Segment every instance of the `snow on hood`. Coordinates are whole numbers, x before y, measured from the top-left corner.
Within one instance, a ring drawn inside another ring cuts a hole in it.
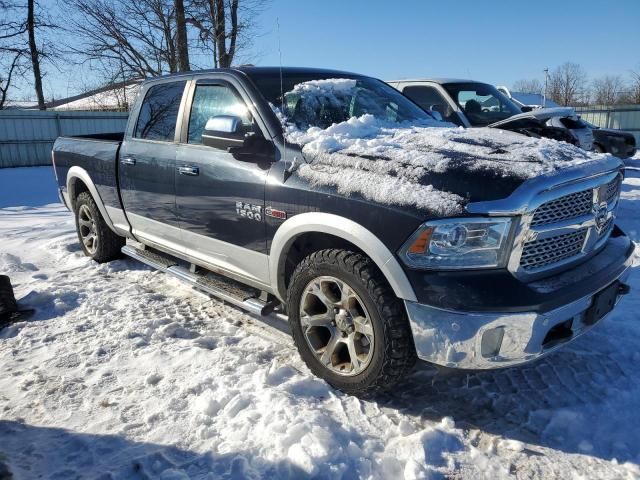
[[[276,111],[283,124],[287,141],[301,146],[305,161],[297,168],[298,175],[316,185],[336,187],[339,193],[346,195],[357,193],[370,200],[384,204],[416,207],[443,216],[463,213],[467,200],[459,194],[437,189],[424,179],[431,173],[444,173],[449,170],[490,173],[504,177],[516,177],[523,180],[601,158],[598,154],[589,153],[572,145],[548,139],[537,139],[514,133],[495,129],[465,129],[434,120],[427,120],[418,124],[388,122],[366,114],[323,128],[314,127],[304,128],[295,125],[280,112]],[[337,95],[355,87],[355,80],[330,79],[311,81],[296,85],[293,91],[305,95],[305,103],[311,104],[321,95],[333,102]]]

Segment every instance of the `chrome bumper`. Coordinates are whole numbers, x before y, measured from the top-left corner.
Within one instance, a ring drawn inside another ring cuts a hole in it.
[[[534,360],[550,352],[587,331],[601,320],[589,325],[585,321],[585,316],[597,291],[571,303],[543,314],[533,312],[529,313],[470,313],[445,310],[414,302],[405,301],[418,357],[423,360],[446,367],[465,369],[489,369],[511,366]],[[544,343],[550,329],[571,320],[570,333],[558,341]],[[627,268],[614,280],[624,284],[631,271]],[[616,296],[616,303],[622,294]]]

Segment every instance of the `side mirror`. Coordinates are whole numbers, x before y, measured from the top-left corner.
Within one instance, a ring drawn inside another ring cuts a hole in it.
[[[261,133],[251,132],[246,132],[243,128],[242,121],[239,117],[226,115],[220,115],[212,118],[207,121],[202,137],[202,143],[207,146],[227,151],[233,155],[238,160],[258,163],[274,161],[275,156],[275,147],[272,142],[264,138]]]
[[[533,110],[533,107],[529,106],[523,106],[522,105],[521,110],[524,113],[529,112]]]
[[[242,133],[242,122],[239,117],[224,115],[220,115],[209,119],[206,124],[202,137],[202,143],[207,146],[225,150],[235,147],[241,147],[244,143],[244,136]]]

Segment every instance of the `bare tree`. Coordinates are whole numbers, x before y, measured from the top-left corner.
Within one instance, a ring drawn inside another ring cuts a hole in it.
[[[513,85],[512,90],[518,92],[536,94],[542,94],[544,88],[540,80],[536,79],[531,79],[529,80],[523,79],[516,81]]]
[[[585,97],[588,93],[586,88],[587,80],[587,75],[583,68],[578,64],[570,62],[566,62],[555,69],[550,75],[548,89],[548,96],[557,103],[564,106],[572,106],[585,102]]]
[[[105,0],[70,0],[70,5],[77,13],[72,22],[74,30],[84,41],[78,46],[71,45],[70,49],[81,57],[84,62],[97,62],[111,65],[110,71],[122,71],[123,79],[127,79],[159,75],[165,73],[173,73],[178,71],[178,61],[174,2],[169,0],[140,0],[130,1],[120,0],[113,2]]]
[[[3,109],[6,101],[9,89],[12,85],[12,80],[14,76],[20,67],[19,63],[21,59],[22,52],[14,53],[7,72],[0,74],[0,109]]]
[[[631,80],[627,97],[627,102],[635,104],[640,104],[640,69],[631,71]]]
[[[22,62],[26,52],[23,40],[23,37],[26,31],[26,23],[19,6],[15,3],[0,0],[0,109],[4,108],[10,90],[17,76],[22,75],[23,71],[23,66]]]
[[[34,79],[34,84],[39,110],[45,110],[45,102],[42,85],[42,75],[40,67],[40,51],[36,42],[35,33],[36,28],[35,15],[35,4],[34,0],[27,0],[27,26],[29,51]]]
[[[184,0],[174,0],[174,4],[176,20],[176,41],[179,69],[181,71],[190,71],[187,31],[187,26],[185,16]]]
[[[14,88],[20,79],[26,83],[26,75],[30,69],[33,75],[29,85],[34,87],[39,108],[44,109],[45,105],[43,90],[43,62],[56,66],[56,62],[59,52],[49,35],[59,27],[49,17],[47,13],[40,11],[37,0],[28,0],[24,3],[5,1],[0,0],[0,74],[1,96],[6,100],[10,86]],[[36,42],[36,33],[39,38]]]
[[[266,0],[190,0],[189,8],[190,14],[188,21],[198,31],[201,44],[213,52],[214,66],[224,68],[229,67],[234,64],[240,54],[245,53],[251,46],[256,35],[256,24],[255,20],[266,4]]]
[[[596,104],[610,106],[620,103],[623,95],[624,85],[624,81],[620,75],[605,75],[605,76],[598,78],[593,81],[592,87],[593,99]]]

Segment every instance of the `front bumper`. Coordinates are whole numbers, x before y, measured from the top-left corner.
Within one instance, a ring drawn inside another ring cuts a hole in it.
[[[633,250],[625,246],[630,242],[626,236],[616,240],[610,240],[610,244],[598,255],[589,261],[555,277],[531,283],[531,288],[551,297],[560,292],[572,283],[581,282],[583,278],[598,278],[599,286],[578,298],[548,311],[478,312],[467,312],[440,308],[415,302],[405,301],[418,357],[431,363],[452,368],[469,369],[489,369],[511,366],[537,359],[589,330],[603,318],[594,323],[587,322],[587,313],[592,304],[595,295],[615,283],[623,286],[615,298],[616,303],[625,291],[626,284],[633,258]],[[611,269],[613,262],[619,268]]]

